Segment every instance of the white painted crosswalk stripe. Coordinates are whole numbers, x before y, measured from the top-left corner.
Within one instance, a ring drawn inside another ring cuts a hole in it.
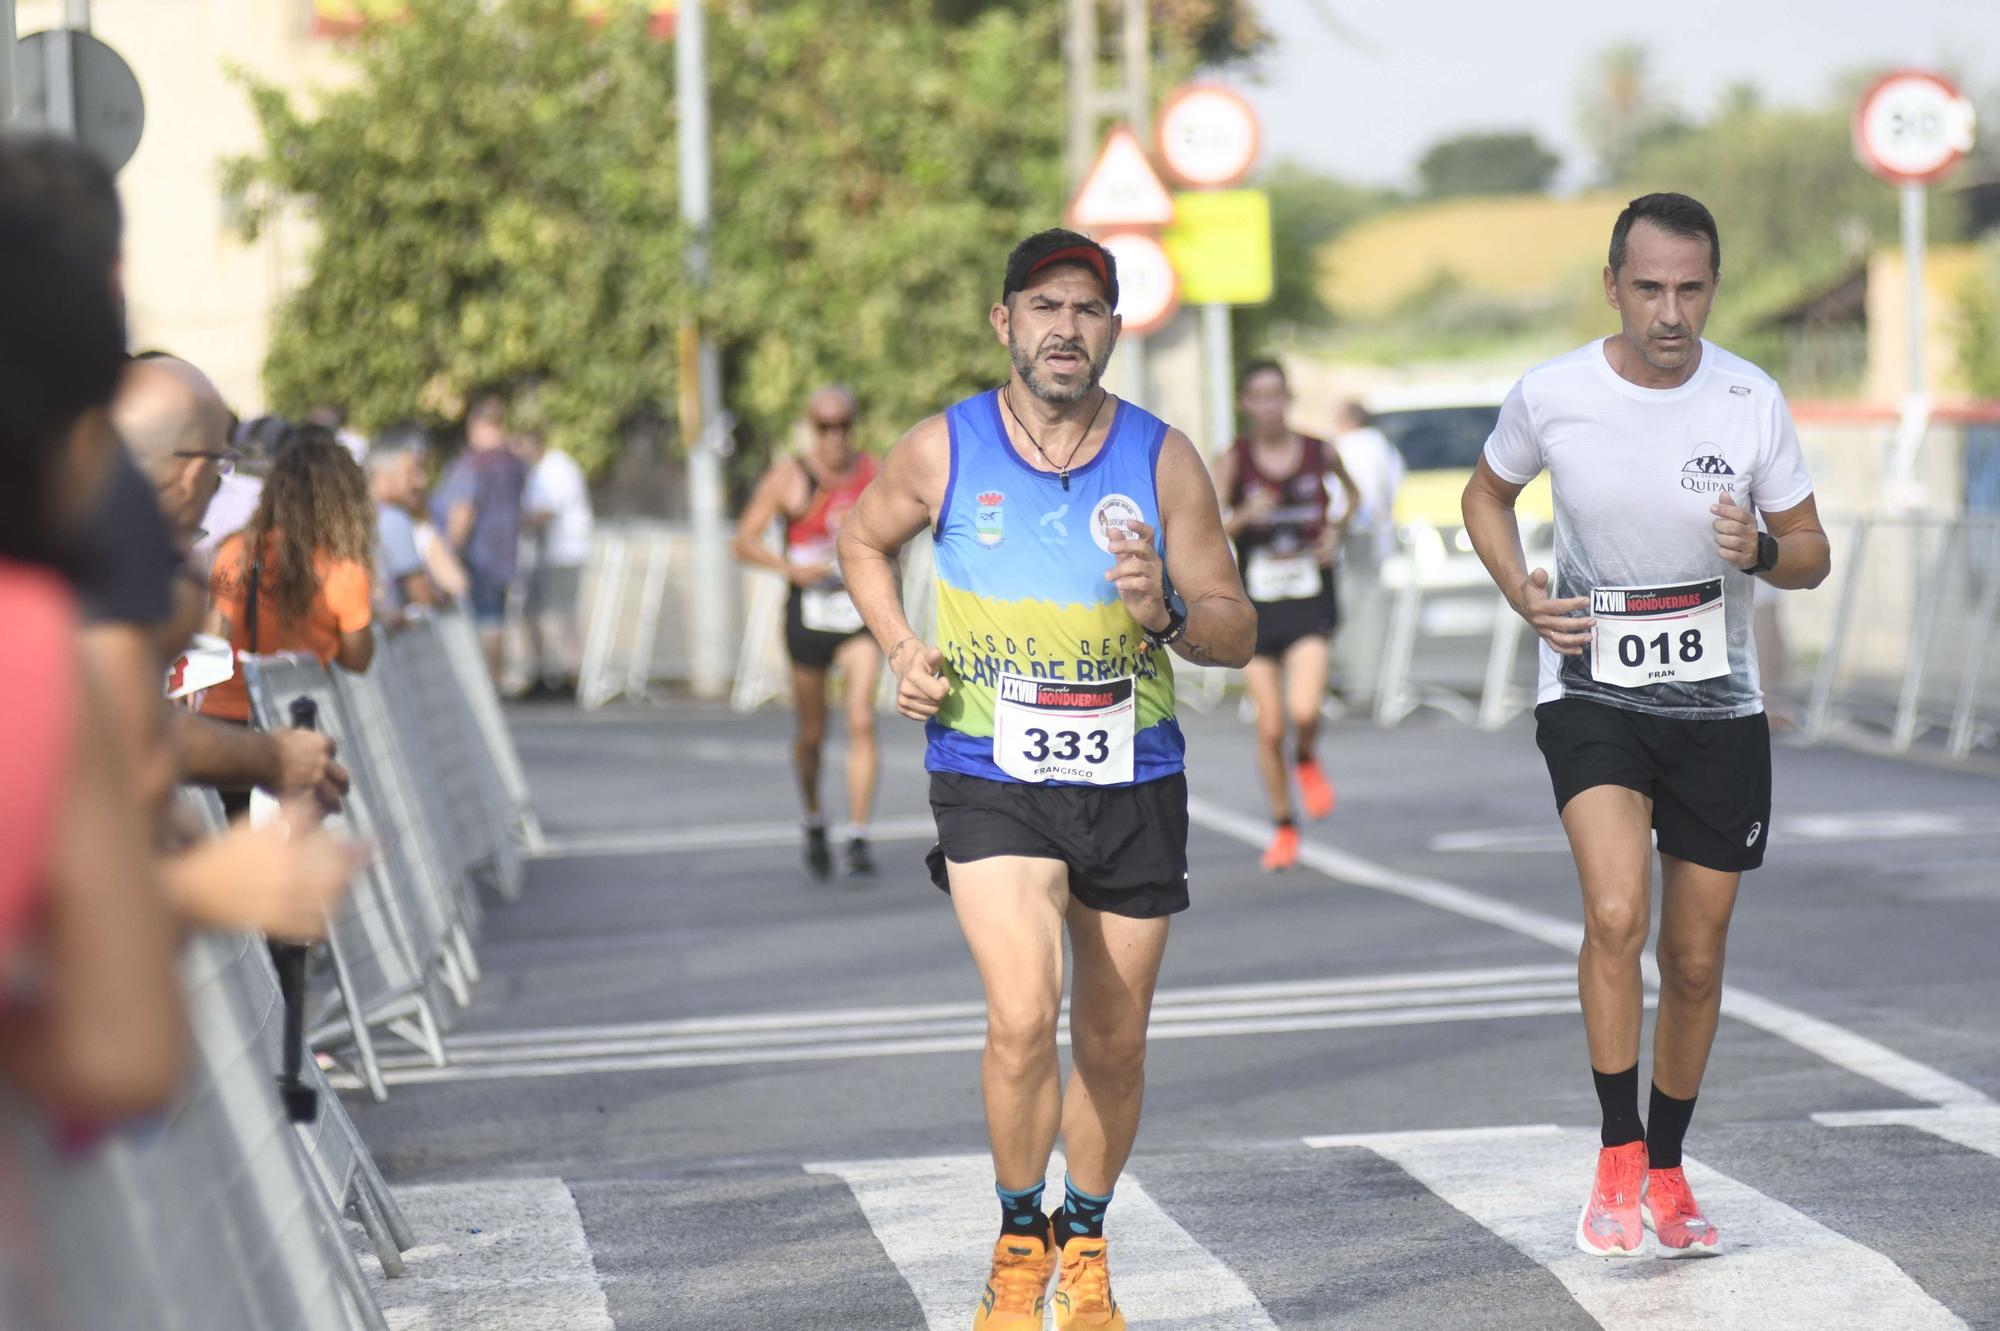
[[[1815,1113],[1812,1119],[1825,1127],[1908,1126],[1988,1155],[2000,1157],[2000,1109],[1910,1109],[1883,1111],[1847,1111]]]
[[[382,1061],[390,1085],[563,1076],[584,1072],[634,1072],[978,1051],[985,1041],[984,1005],[964,1003],[733,1016],[453,1036],[446,1041],[448,1066],[437,1068],[424,1059],[390,1055]],[[1517,966],[1168,989],[1158,994],[1148,1037],[1154,1041],[1294,1033],[1567,1015],[1577,1010],[1572,967]],[[1068,1042],[1066,1018],[1057,1041]]]
[[[1395,1163],[1438,1196],[1553,1273],[1587,1314],[1617,1331],[1683,1331],[1692,1324],[1709,1331],[1820,1331],[1827,1327],[1893,1327],[1900,1331],[1961,1331],[1965,1324],[1883,1255],[1827,1228],[1780,1202],[1687,1157],[1683,1165],[1696,1195],[1721,1232],[1725,1253],[1721,1260],[1673,1264],[1669,1280],[1657,1262],[1597,1258],[1576,1250],[1573,1234],[1598,1147],[1596,1132],[1543,1126],[1515,1130],[1353,1135],[1307,1139],[1314,1146],[1363,1147]]]
[[[405,1255],[406,1275],[396,1280],[374,1280],[374,1288],[391,1331],[613,1331],[612,1319],[575,1201],[561,1179],[541,1178],[455,1184],[397,1186],[394,1194],[419,1243]],[[371,1252],[361,1260],[373,1277],[381,1274]]]
[[[841,1178],[852,1190],[877,1238],[916,1296],[932,1331],[958,1331],[968,1323],[985,1279],[996,1231],[992,1162],[985,1155],[956,1156],[807,1165],[808,1172]],[[1243,1281],[1202,1247],[1147,1194],[1141,1181],[1128,1174],[1117,1186],[1110,1250],[1114,1292],[1132,1325],[1152,1331],[1275,1331],[1275,1323]],[[1061,1196],[1064,1163],[1059,1158],[1051,1164],[1051,1197]]]

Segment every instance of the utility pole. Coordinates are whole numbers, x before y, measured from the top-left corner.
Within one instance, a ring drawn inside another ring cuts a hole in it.
[[[16,107],[15,79],[16,23],[16,0],[0,0],[0,128],[12,123]]]
[[[733,636],[731,608],[736,604],[724,542],[722,459],[729,421],[720,408],[719,360],[713,341],[702,334],[695,308],[708,283],[711,186],[703,0],[681,0],[676,13],[676,96],[682,219],[692,233],[688,251],[689,309],[680,326],[678,344],[679,433],[686,453],[686,476],[693,548],[692,640],[689,651],[692,692],[703,699],[723,696],[729,684],[729,651]]]
[[[1111,91],[1100,87],[1097,0],[1066,0],[1065,52],[1068,96],[1065,150],[1067,185],[1073,196],[1097,153],[1102,123],[1107,118],[1124,119],[1144,142],[1150,137],[1152,113],[1150,83],[1151,66],[1150,15],[1147,0],[1123,0],[1120,40],[1121,86]],[[1116,381],[1113,391],[1144,406],[1151,398],[1145,339],[1135,337],[1124,341],[1107,377]]]

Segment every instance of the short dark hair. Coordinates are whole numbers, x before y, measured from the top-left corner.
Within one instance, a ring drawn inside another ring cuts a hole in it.
[[[1283,384],[1289,389],[1289,380],[1284,368],[1277,360],[1268,357],[1251,361],[1244,366],[1238,377],[1237,384],[1239,393],[1247,389],[1249,382],[1257,375],[1263,373],[1276,373]]]
[[[5,292],[5,313],[0,315],[0,475],[0,556],[61,568],[71,553],[52,513],[52,489],[64,459],[63,443],[86,412],[109,405],[125,363],[123,323],[104,273],[86,262],[75,248],[69,219],[52,209],[10,196],[0,199],[0,290]]]
[[[1720,244],[1717,226],[1712,213],[1697,200],[1680,193],[1660,192],[1642,196],[1629,202],[1614,224],[1609,250],[1609,266],[1615,276],[1621,269],[1626,257],[1629,232],[1638,222],[1645,221],[1672,235],[1707,240],[1710,250],[1712,276],[1720,276]]]
[[[496,419],[504,421],[507,415],[508,406],[506,398],[497,390],[482,390],[474,395],[469,403],[465,418],[468,423],[476,419]]]
[[[1119,285],[1115,255],[1104,246],[1084,235],[1067,229],[1055,228],[1034,234],[1021,241],[1008,256],[1003,282],[1002,303],[1027,287],[1037,273],[1055,264],[1072,263],[1092,269],[1102,281],[1109,306],[1115,312],[1119,298]]]
[[[123,216],[113,175],[99,155],[70,139],[44,134],[0,133],[0,207],[30,206],[60,222],[59,243],[75,260],[108,281],[121,253]]]

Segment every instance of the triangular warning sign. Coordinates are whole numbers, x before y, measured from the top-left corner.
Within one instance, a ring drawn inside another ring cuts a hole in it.
[[[1175,212],[1172,197],[1151,164],[1137,136],[1128,126],[1119,125],[1109,133],[1097,158],[1067,210],[1068,225],[1086,231],[1126,227],[1163,227],[1173,223]]]

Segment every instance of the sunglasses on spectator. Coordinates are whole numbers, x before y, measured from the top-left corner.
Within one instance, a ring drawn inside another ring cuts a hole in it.
[[[826,421],[814,420],[812,423],[815,430],[822,434],[851,431],[854,425],[852,417],[835,421]]]
[[[203,458],[212,460],[215,464],[218,474],[227,475],[234,471],[239,455],[233,450],[176,450],[173,456],[189,458]]]

